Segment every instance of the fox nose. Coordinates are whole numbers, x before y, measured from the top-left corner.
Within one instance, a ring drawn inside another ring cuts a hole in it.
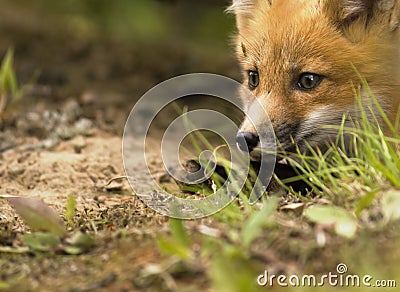
[[[236,137],[236,140],[238,148],[243,151],[249,153],[253,151],[256,146],[257,148],[257,146],[259,142],[259,137],[249,132],[239,132]]]

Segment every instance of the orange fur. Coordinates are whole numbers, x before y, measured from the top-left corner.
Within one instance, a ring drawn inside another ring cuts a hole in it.
[[[286,149],[294,142],[300,144],[306,141],[312,145],[319,145],[334,137],[334,133],[321,129],[322,125],[340,125],[344,113],[349,113],[355,120],[358,114],[354,89],[363,91],[357,71],[368,83],[389,118],[394,123],[399,110],[400,98],[400,41],[399,28],[400,0],[234,0],[232,6],[228,9],[236,14],[238,30],[237,42],[237,54],[243,70],[246,85],[249,70],[259,72],[259,85],[253,92],[256,97],[266,108],[278,138]],[[316,88],[306,91],[295,87],[300,74],[308,72],[323,76],[323,80]],[[250,122],[245,120],[241,128],[242,132],[253,132],[254,128]],[[245,104],[251,109],[252,100],[244,100]],[[257,123],[265,122],[265,118],[259,117]]]

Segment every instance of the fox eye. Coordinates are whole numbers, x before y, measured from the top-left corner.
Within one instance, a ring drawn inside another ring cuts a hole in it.
[[[321,82],[323,78],[323,76],[317,74],[311,73],[304,73],[300,75],[297,85],[299,89],[304,90],[311,90],[316,88]]]
[[[251,70],[249,71],[248,72],[248,85],[251,90],[255,90],[259,85],[259,73],[257,71],[253,71]]]

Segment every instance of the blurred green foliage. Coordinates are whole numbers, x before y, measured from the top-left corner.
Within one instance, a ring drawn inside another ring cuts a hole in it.
[[[172,40],[177,37],[189,37],[194,40],[213,44],[227,42],[226,34],[234,30],[234,18],[225,14],[224,10],[227,5],[226,1],[186,1],[180,0],[176,1],[134,0],[118,0],[114,1],[100,0],[71,0],[63,1],[39,0],[33,4],[39,11],[47,11],[61,16],[66,25],[73,28],[77,34],[85,36],[89,33],[108,35],[119,38],[125,38],[135,40],[148,40],[152,41],[170,39]]]

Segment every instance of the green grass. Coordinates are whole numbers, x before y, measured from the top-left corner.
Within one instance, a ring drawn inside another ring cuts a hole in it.
[[[5,55],[2,62],[0,69],[0,114],[4,112],[10,100],[19,98],[19,90],[17,84],[15,71],[14,66],[14,57],[13,50],[9,49]]]
[[[201,268],[216,291],[257,291],[261,288],[255,284],[257,276],[266,269],[277,274],[304,273],[322,274],[336,271],[336,265],[341,262],[346,263],[351,274],[370,274],[376,279],[395,279],[399,284],[400,264],[400,253],[398,248],[400,241],[400,229],[398,225],[400,214],[400,140],[398,132],[398,122],[391,124],[364,79],[363,83],[372,101],[368,107],[358,98],[362,110],[361,118],[350,127],[344,123],[334,128],[338,131],[338,138],[326,153],[310,147],[306,154],[299,151],[294,154],[280,153],[278,154],[300,170],[298,176],[280,182],[287,194],[283,196],[267,195],[258,204],[251,206],[247,199],[252,179],[248,179],[237,200],[222,211],[204,221],[195,221],[189,222],[174,220],[171,226],[172,234],[168,239],[164,238],[163,250],[173,250],[167,246],[180,246],[179,253],[189,255],[183,261],[193,263],[201,262]],[[284,184],[295,180],[302,180],[314,189],[310,197],[296,193]],[[195,149],[200,152],[200,142],[211,150],[212,146],[199,134],[194,133],[192,140]],[[218,156],[218,148],[214,152],[218,163],[227,168],[231,165],[226,158]],[[352,152],[343,151],[344,137],[350,137]],[[211,179],[218,187],[223,183],[218,176],[212,176]],[[330,291],[335,288],[326,286],[323,291]],[[278,286],[267,288],[279,291]],[[190,243],[186,239],[182,245],[182,238],[190,238]]]
[[[282,184],[296,180],[303,180],[321,195],[334,203],[343,204],[351,199],[353,206],[357,206],[359,214],[361,207],[368,207],[367,202],[372,202],[371,198],[380,192],[384,192],[391,188],[400,189],[400,160],[399,153],[400,145],[399,126],[391,123],[372,92],[365,80],[363,80],[364,87],[366,88],[372,103],[368,104],[358,95],[361,116],[360,120],[352,121],[352,127],[345,126],[345,116],[341,126],[325,126],[337,130],[338,136],[335,144],[331,145],[328,151],[324,152],[309,147],[309,154],[302,153],[298,150],[294,155],[290,156],[283,152],[280,156],[286,159],[301,171],[297,177],[282,181]],[[351,151],[344,151],[345,137],[351,141],[347,147]],[[388,129],[385,134],[383,128]],[[372,116],[372,120],[367,118]]]

